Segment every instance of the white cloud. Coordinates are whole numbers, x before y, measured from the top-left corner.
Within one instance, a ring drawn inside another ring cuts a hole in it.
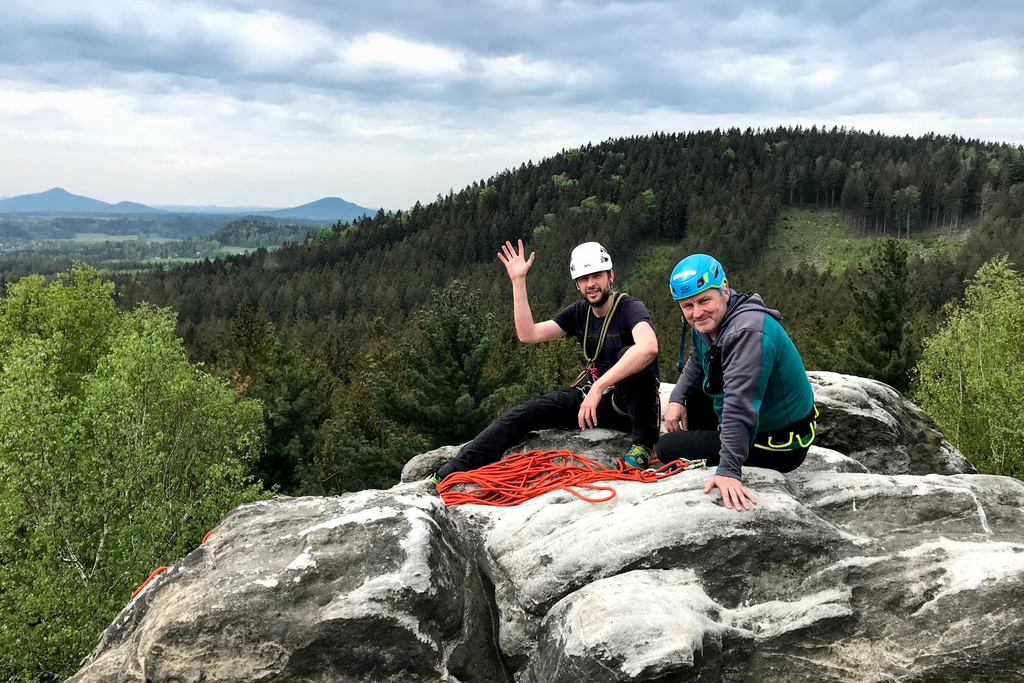
[[[371,33],[359,37],[342,49],[341,54],[344,62],[355,67],[397,69],[427,75],[455,74],[459,72],[462,64],[460,56],[448,49],[432,45],[406,41],[383,33]]]
[[[258,10],[244,0],[206,0],[202,2],[6,0],[0,38],[0,193],[7,196],[59,186],[112,201],[293,205],[332,193],[364,205],[398,208],[573,146],[623,135],[732,126],[841,125],[901,134],[944,133],[1024,143],[1024,22],[1021,11],[981,2],[968,6],[942,2],[938,16],[885,1],[767,8],[763,3],[629,2],[458,2],[444,8],[420,2],[347,3],[341,8],[303,0],[266,0]]]
[[[230,11],[204,13],[196,17],[211,42],[220,42],[227,45],[245,67],[255,69],[278,69],[299,64],[330,52],[335,39],[330,32],[311,22],[291,18],[277,13],[262,11],[251,13]]]
[[[841,74],[840,69],[829,67],[825,67],[817,69],[811,73],[803,77],[803,80],[812,85],[829,85],[835,82],[840,78]]]
[[[491,57],[480,60],[480,77],[487,88],[499,91],[538,87],[578,87],[596,81],[594,69],[569,63],[538,59],[521,54],[507,56]]]

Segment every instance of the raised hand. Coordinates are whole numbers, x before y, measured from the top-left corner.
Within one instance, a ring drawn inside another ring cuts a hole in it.
[[[524,246],[521,238],[518,242],[518,252],[508,240],[503,246],[501,251],[497,256],[505,266],[510,279],[514,281],[525,277],[534,260],[535,255],[532,251],[528,259],[524,259]]]

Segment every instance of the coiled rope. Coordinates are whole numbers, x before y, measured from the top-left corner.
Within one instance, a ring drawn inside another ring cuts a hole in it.
[[[616,491],[611,487],[596,482],[625,481],[651,483],[685,470],[703,466],[705,462],[681,460],[671,462],[655,470],[626,468],[620,460],[617,468],[613,469],[567,450],[539,450],[511,455],[500,461],[471,471],[451,473],[438,485],[437,490],[447,506],[470,504],[498,506],[513,506],[552,491],[566,491],[585,501],[595,503],[606,502],[615,497]],[[457,484],[467,484],[474,487],[467,490],[452,491]],[[603,497],[585,495],[578,490],[605,493]]]

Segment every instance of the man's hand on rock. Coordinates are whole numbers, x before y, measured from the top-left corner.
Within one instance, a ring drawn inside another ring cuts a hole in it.
[[[673,432],[688,429],[687,412],[685,406],[679,403],[669,402],[666,412],[664,420],[666,431]]]
[[[713,488],[719,488],[725,507],[737,511],[751,509],[751,504],[757,504],[756,500],[750,491],[744,487],[741,481],[730,477],[716,475],[707,481],[703,489],[705,493],[710,493]]]
[[[578,415],[578,422],[580,429],[593,428],[597,426],[597,408],[602,397],[602,391],[592,386],[582,403]]]

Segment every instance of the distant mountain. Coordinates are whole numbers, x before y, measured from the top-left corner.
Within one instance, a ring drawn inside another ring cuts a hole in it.
[[[112,204],[110,211],[116,213],[165,213],[164,211],[136,202],[123,201],[113,205]]]
[[[341,220],[350,221],[363,215],[374,216],[378,210],[360,206],[337,197],[327,197],[297,207],[272,211],[257,212],[253,215],[286,218],[298,218],[316,220]]]
[[[71,193],[61,188],[54,188],[43,192],[0,199],[0,213],[79,214],[138,214],[161,213],[233,214],[324,221],[350,221],[363,215],[373,216],[378,210],[360,206],[337,197],[328,197],[293,208],[277,209],[262,207],[229,207],[185,205],[170,205],[157,208],[134,202],[124,201],[114,204]]]
[[[228,214],[234,214],[265,215],[269,212],[281,210],[275,207],[255,206],[227,206],[205,205],[168,205],[158,204],[153,207],[172,213]]]
[[[98,213],[119,214],[162,213],[166,212],[133,202],[123,202],[112,204],[87,197],[70,193],[60,187],[40,193],[21,195],[0,200],[0,213]]]

